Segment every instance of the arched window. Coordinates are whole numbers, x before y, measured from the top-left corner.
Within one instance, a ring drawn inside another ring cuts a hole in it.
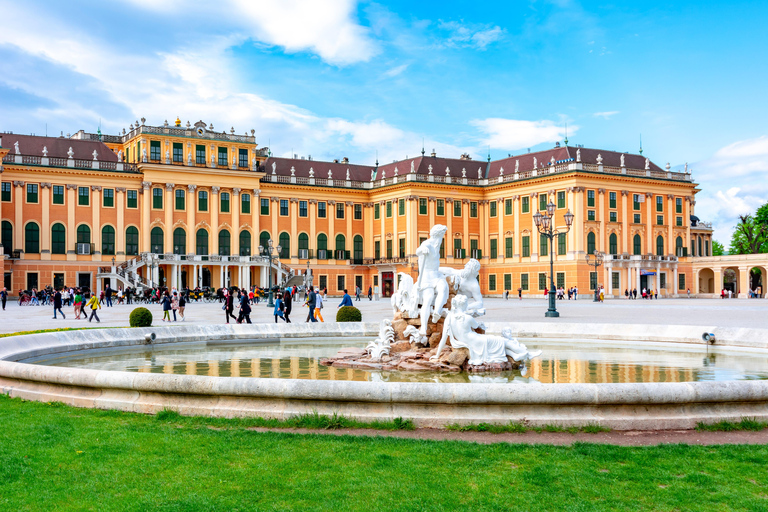
[[[25,253],[39,253],[39,237],[40,235],[39,230],[39,226],[35,222],[31,222],[26,225],[25,230]]]
[[[207,230],[201,228],[197,230],[196,237],[196,255],[209,255],[209,239]]]
[[[300,233],[298,236],[298,242],[299,258],[304,259],[309,259],[309,239],[307,233]]]
[[[659,256],[663,256],[664,254],[664,240],[663,236],[659,235],[656,240],[656,255]]]
[[[77,243],[81,243],[88,244],[90,243],[90,228],[86,225],[83,224],[77,227]]]
[[[318,259],[328,259],[327,250],[327,236],[321,233],[317,237],[317,243]]]
[[[587,254],[591,255],[595,253],[596,247],[596,237],[594,232],[589,232],[587,238]]]
[[[359,235],[356,235],[353,240],[353,248],[354,252],[353,257],[356,263],[362,263],[363,257],[363,237]]]
[[[244,230],[240,232],[239,239],[239,254],[242,256],[251,256],[251,236],[250,231]]]
[[[113,227],[107,225],[102,228],[102,254],[107,255],[115,255],[115,231]]]
[[[174,230],[173,235],[173,253],[181,255],[182,254],[186,254],[186,233],[184,229],[179,227]]]
[[[230,234],[228,230],[221,230],[219,233],[219,255],[223,255],[227,256],[230,255],[230,238],[231,240]]]
[[[164,234],[162,228],[156,227],[151,230],[151,253],[164,253]]]
[[[281,246],[281,250],[280,257],[283,258],[290,258],[290,235],[286,232],[282,232],[279,236],[279,245]]]
[[[337,234],[335,241],[335,255],[336,259],[346,259],[345,252],[346,252],[345,247],[345,236],[342,234]]]
[[[678,236],[676,240],[675,246],[676,248],[675,252],[676,256],[681,257],[683,256],[683,241],[682,237]]]
[[[268,247],[268,242],[271,237],[268,231],[263,231],[260,233],[259,240],[259,245],[264,248]]]
[[[139,251],[139,230],[135,226],[131,226],[126,229],[126,244],[125,251],[126,255],[138,255]]]
[[[636,255],[641,255],[642,251],[642,240],[640,235],[636,234],[633,238],[633,254]]]
[[[57,223],[52,226],[51,250],[52,254],[66,254],[66,230],[63,224]]]
[[[2,246],[3,244],[5,254],[11,254],[12,250],[13,240],[13,227],[10,221],[2,221]]]
[[[618,240],[617,235],[614,233],[609,236],[609,250],[610,254],[616,256],[618,253]]]

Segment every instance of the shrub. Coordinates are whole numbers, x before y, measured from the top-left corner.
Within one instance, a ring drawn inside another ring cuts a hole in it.
[[[359,309],[351,306],[344,306],[338,310],[336,317],[336,322],[358,322],[362,321],[362,315]]]
[[[131,327],[148,327],[152,325],[152,319],[153,321],[152,313],[146,308],[142,307],[138,307],[131,312],[129,318],[129,323]]]

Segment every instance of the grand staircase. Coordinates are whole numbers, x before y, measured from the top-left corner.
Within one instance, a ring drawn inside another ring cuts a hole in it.
[[[138,289],[151,289],[151,284],[145,279],[137,274],[137,270],[147,263],[142,257],[136,257],[121,263],[119,265],[108,267],[100,267],[96,277],[97,279],[104,278],[110,278],[111,281],[120,282],[126,287],[130,287]]]

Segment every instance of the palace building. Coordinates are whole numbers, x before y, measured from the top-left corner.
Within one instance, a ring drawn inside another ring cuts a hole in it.
[[[0,133],[3,269],[5,286],[12,292],[51,285],[118,286],[264,286],[276,282],[311,269],[316,284],[335,295],[358,286],[366,293],[369,285],[387,297],[396,290],[399,271],[416,276],[416,249],[435,223],[448,226],[442,250],[443,265],[459,268],[475,257],[482,263],[481,284],[484,294],[542,295],[549,282],[550,250],[554,256],[555,286],[578,287],[582,296],[602,284],[609,295],[623,295],[625,289],[657,288],[661,297],[699,291],[691,271],[697,258],[711,256],[712,229],[693,214],[697,187],[690,174],[659,167],[644,156],[556,144],[554,148],[493,161],[474,161],[468,155],[447,159],[434,153],[382,165],[354,165],[345,158],[328,162],[302,158],[279,158],[257,145],[254,135],[219,132],[205,123],[148,126],[143,119],[116,136],[80,132],[68,137],[46,137]],[[554,227],[565,227],[564,214],[574,214],[571,230],[556,236],[552,244],[536,230],[535,213],[546,212],[548,203],[554,204]],[[271,261],[259,252],[270,241],[281,249]],[[601,266],[586,259],[597,251],[604,255]]]

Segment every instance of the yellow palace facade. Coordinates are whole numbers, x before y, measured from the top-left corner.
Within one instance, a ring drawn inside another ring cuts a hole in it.
[[[68,137],[43,137],[0,133],[3,269],[5,286],[12,292],[51,285],[84,286],[176,286],[267,286],[270,278],[276,283],[311,269],[315,284],[335,295],[357,286],[387,296],[396,290],[398,272],[416,273],[415,250],[435,223],[448,226],[442,253],[445,266],[461,267],[474,257],[482,263],[481,285],[485,294],[542,295],[549,282],[549,250],[553,255],[556,286],[577,287],[582,295],[602,284],[609,295],[623,295],[625,289],[656,288],[663,297],[698,290],[691,272],[695,258],[711,256],[711,226],[699,221],[694,214],[696,187],[689,174],[659,167],[643,156],[566,145],[492,161],[439,157],[434,153],[386,164],[366,166],[349,163],[346,159],[325,162],[304,158],[276,158],[257,145],[253,133],[218,132],[205,123],[148,126],[143,119],[116,136],[80,132]],[[533,217],[551,202],[555,205],[555,226],[563,226],[566,211],[575,214],[570,232],[557,237],[552,245],[538,233]],[[597,251],[605,255],[601,267],[588,266],[585,256]],[[259,253],[271,241],[282,250],[271,260]]]

